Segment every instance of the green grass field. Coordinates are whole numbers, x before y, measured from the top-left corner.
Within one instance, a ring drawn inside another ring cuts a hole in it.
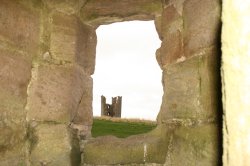
[[[94,118],[92,129],[92,136],[95,137],[109,135],[113,135],[120,138],[124,138],[129,136],[131,135],[135,135],[148,132],[155,128],[157,124],[153,123],[139,122],[131,121],[133,122],[125,121],[113,121],[105,119],[98,119]]]

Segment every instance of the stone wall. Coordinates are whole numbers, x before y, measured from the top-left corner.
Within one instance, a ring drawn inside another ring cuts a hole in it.
[[[0,11],[0,35],[1,45],[0,62],[1,66],[0,71],[0,96],[1,100],[0,107],[0,128],[1,132],[0,141],[0,165],[19,165],[30,165],[34,166],[47,165],[58,165],[63,166],[76,165],[80,165],[80,150],[79,139],[89,138],[92,124],[92,92],[93,82],[91,76],[94,72],[96,39],[95,29],[90,26],[83,23],[78,16],[78,6],[85,4],[82,2],[25,0],[21,1],[9,0],[1,0]]]
[[[168,165],[187,165],[220,165],[221,163],[221,114],[220,65],[220,32],[221,2],[218,0],[198,0],[154,1],[154,11],[145,11],[143,6],[150,6],[153,1],[143,1],[139,8],[136,1],[123,0],[118,3],[115,1],[111,4],[105,1],[92,1],[85,6],[81,11],[81,18],[85,21],[94,26],[120,21],[137,19],[144,20],[155,20],[156,29],[162,42],[161,46],[156,53],[156,57],[159,64],[163,71],[163,76],[162,81],[164,90],[164,94],[161,109],[157,118],[158,124],[158,128],[154,132],[121,140],[114,139],[113,137],[106,137],[90,140],[85,147],[84,162],[88,164],[124,164],[139,163],[147,164],[158,163]],[[153,147],[148,150],[148,156],[143,159],[144,153],[143,149],[145,145],[150,145]],[[158,149],[158,152],[153,153],[153,149]],[[128,156],[132,153],[136,158]],[[121,8],[120,4],[126,6],[125,8]],[[125,151],[121,150],[126,148],[122,146],[128,147]],[[159,142],[163,145],[159,147]]]
[[[27,128],[26,117],[27,111],[25,108],[27,101],[27,88],[31,77],[32,59],[38,55],[39,37],[40,17],[38,9],[31,8],[27,5],[20,4],[13,1],[5,0],[1,0],[0,11],[0,85],[0,132],[1,130],[0,139],[0,165],[26,165],[26,146]]]
[[[157,163],[163,165],[191,165],[220,165],[220,159],[220,108],[220,78],[219,74],[220,60],[219,46],[221,2],[217,0],[95,0],[88,1],[84,0],[0,0],[0,95],[0,154],[0,165],[7,166],[11,165],[16,166],[24,165],[38,166],[43,165],[78,166],[82,161],[82,165],[128,164],[148,164]],[[162,105],[157,119],[159,127],[150,133],[131,137],[126,139],[119,139],[112,137],[103,137],[89,140],[92,123],[92,95],[93,81],[90,75],[94,74],[96,38],[95,29],[100,25],[129,20],[154,20],[162,44],[156,53],[156,58],[163,72],[162,82],[164,90]]]
[[[221,120],[221,112],[220,79],[220,74],[219,70],[220,66],[220,47],[219,43],[220,37],[220,17],[221,5],[219,0],[183,0],[181,1],[170,1],[164,5],[164,9],[162,15],[156,19],[156,24],[162,43],[161,47],[157,51],[157,60],[163,71],[163,76],[162,80],[164,91],[163,99],[160,112],[157,119],[159,124],[167,124],[167,126],[173,126],[175,130],[171,133],[170,148],[167,154],[168,157],[165,164],[172,165],[184,165],[221,165],[221,125],[219,120]],[[180,160],[181,157],[185,160]]]

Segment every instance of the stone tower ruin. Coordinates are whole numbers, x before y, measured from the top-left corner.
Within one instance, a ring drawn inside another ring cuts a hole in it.
[[[121,117],[122,100],[122,96],[112,97],[112,104],[107,104],[106,102],[106,98],[105,96],[101,96],[101,116],[119,117]]]

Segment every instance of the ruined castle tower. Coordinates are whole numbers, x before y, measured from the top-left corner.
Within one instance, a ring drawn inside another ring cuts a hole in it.
[[[101,116],[119,117],[121,117],[121,112],[122,98],[121,96],[113,97],[112,98],[112,104],[107,104],[106,102],[106,98],[105,96],[101,96]]]

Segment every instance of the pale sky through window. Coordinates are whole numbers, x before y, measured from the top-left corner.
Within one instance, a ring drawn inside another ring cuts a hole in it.
[[[101,112],[101,95],[107,96],[107,102],[111,104],[111,97],[122,96],[122,118],[134,118],[155,120],[160,108],[163,92],[161,81],[162,72],[156,60],[155,53],[156,49],[160,47],[160,42],[153,21],[133,21],[129,22],[115,23],[113,24],[100,26],[96,31],[98,40],[97,44],[96,63],[95,72],[93,76],[94,81],[93,98],[93,112],[94,116],[100,116]]]

